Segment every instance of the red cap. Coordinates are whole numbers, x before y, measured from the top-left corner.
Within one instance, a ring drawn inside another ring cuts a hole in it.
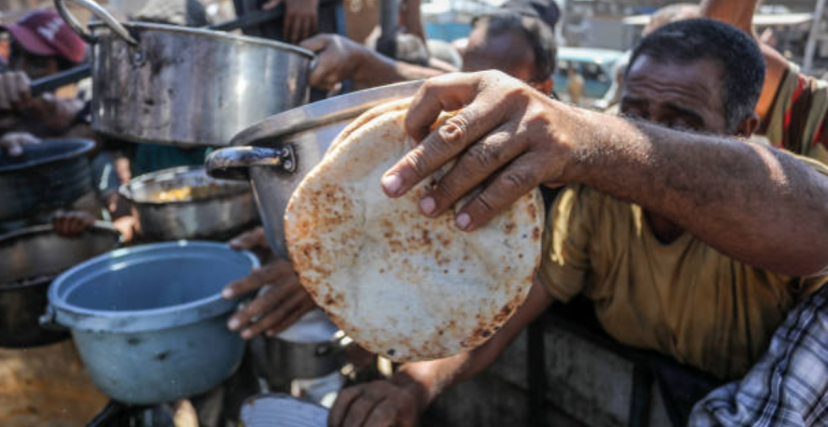
[[[22,17],[14,24],[0,27],[8,31],[16,42],[29,52],[36,55],[47,56],[60,56],[73,63],[78,63],[83,60],[86,49],[86,44],[65,22],[56,11],[45,9],[39,9]]]

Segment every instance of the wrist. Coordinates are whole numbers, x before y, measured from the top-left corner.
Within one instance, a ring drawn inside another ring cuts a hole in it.
[[[373,59],[370,51],[362,45],[358,45],[354,47],[354,53],[351,57],[351,68],[347,74],[348,77],[356,83],[361,83],[370,79],[369,75],[371,68],[370,63]]]
[[[423,412],[437,394],[439,394],[439,391],[435,391],[427,384],[431,383],[423,378],[419,378],[412,372],[412,369],[406,369],[412,366],[408,364],[402,366],[389,380],[394,384],[408,391],[414,398],[417,404],[417,408],[419,413]]]
[[[597,138],[594,130],[596,126],[604,126],[600,120],[595,120],[595,113],[559,102],[553,102],[556,108],[551,112],[553,116],[549,129],[551,134],[549,139],[562,148],[561,155],[564,160],[564,165],[556,182],[561,183],[580,183],[584,181],[590,168],[590,162],[594,161],[593,149],[594,143]]]

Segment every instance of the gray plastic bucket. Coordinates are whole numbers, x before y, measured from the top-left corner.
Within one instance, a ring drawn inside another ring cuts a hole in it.
[[[43,321],[70,328],[78,350],[95,384],[111,398],[127,404],[152,404],[171,401],[207,391],[231,375],[240,363],[245,344],[237,334],[227,330],[225,322],[238,303],[221,299],[220,293],[225,285],[248,274],[259,263],[254,255],[245,251],[236,251],[221,243],[180,241],[118,249],[80,264],[59,276],[49,288],[49,311]]]

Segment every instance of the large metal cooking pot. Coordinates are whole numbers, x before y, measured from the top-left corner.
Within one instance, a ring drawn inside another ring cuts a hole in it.
[[[61,272],[85,260],[114,249],[120,242],[120,234],[107,223],[97,222],[76,238],[69,238],[58,236],[50,225],[41,225],[6,234],[0,237],[0,347],[28,347],[52,343],[68,337],[67,332],[44,329],[38,324],[38,319],[47,306],[47,290],[53,279]]]
[[[422,83],[418,81],[391,85],[351,93],[317,102],[272,116],[246,129],[234,137],[230,147],[215,151],[206,159],[207,172],[214,177],[232,179],[249,179],[253,188],[261,219],[274,253],[283,257],[287,256],[283,230],[283,215],[291,195],[307,173],[321,160],[332,141],[351,122],[365,111],[386,102],[413,96]]]
[[[94,141],[80,139],[69,139],[65,140],[45,140],[38,144],[25,146],[22,155],[14,157],[5,154],[0,150],[0,212],[0,222],[30,217],[70,205],[80,197],[92,191],[90,166],[87,156],[94,147]]]
[[[103,134],[136,142],[149,142],[187,146],[226,146],[235,133],[268,116],[303,104],[307,101],[309,68],[314,56],[311,52],[284,43],[208,30],[157,24],[131,22],[121,24],[96,3],[90,0],[71,0],[89,10],[104,21],[90,25],[91,33],[87,33],[67,10],[63,0],[55,0],[56,7],[68,24],[92,46],[93,97],[92,102],[92,129]]]
[[[205,173],[204,167],[191,167],[186,166],[162,170],[139,176],[120,188],[120,194],[132,203],[133,211],[138,220],[140,234],[146,239],[160,241],[187,239],[226,240],[251,227],[258,219],[249,184],[235,181],[213,179]],[[186,187],[197,189],[208,189],[205,193],[184,200],[158,201],[159,194]]]
[[[49,288],[49,310],[40,321],[69,327],[80,355],[94,383],[104,394],[123,403],[148,405],[172,401],[209,390],[231,375],[239,365],[244,351],[244,342],[237,333],[227,330],[226,321],[238,303],[222,299],[220,292],[225,285],[246,275],[258,264],[257,258],[249,252],[232,250],[229,246],[217,243],[180,241],[118,249],[80,264],[59,276]]]

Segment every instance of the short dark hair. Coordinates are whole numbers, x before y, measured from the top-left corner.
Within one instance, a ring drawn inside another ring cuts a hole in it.
[[[659,60],[685,63],[705,58],[714,59],[721,67],[724,75],[721,94],[728,131],[733,132],[743,120],[752,114],[761,92],[765,76],[765,63],[758,45],[751,36],[733,26],[710,19],[691,19],[670,23],[660,28],[641,40],[633,52],[625,75],[625,79],[636,60],[643,55]]]
[[[535,81],[542,81],[548,79],[555,71],[557,52],[557,47],[554,34],[550,26],[537,17],[523,15],[513,11],[503,10],[476,17],[472,23],[472,27],[482,22],[487,24],[486,30],[488,35],[497,35],[512,32],[521,33],[526,39],[532,48],[535,61]]]

